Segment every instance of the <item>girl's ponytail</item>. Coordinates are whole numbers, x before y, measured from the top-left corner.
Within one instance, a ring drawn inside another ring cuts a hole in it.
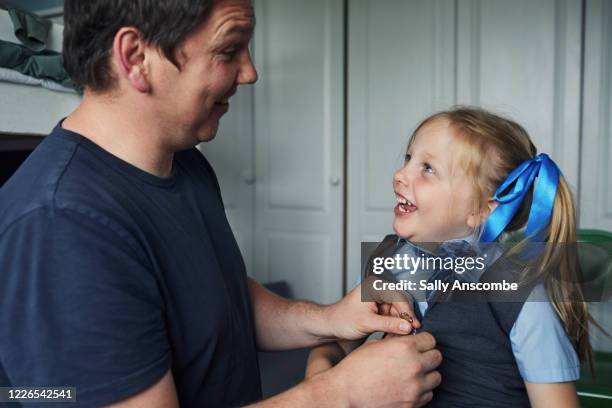
[[[550,300],[560,319],[581,361],[588,361],[590,367],[593,368],[592,351],[589,339],[589,326],[591,322],[601,330],[603,330],[593,319],[588,310],[581,287],[582,275],[578,260],[576,226],[576,215],[570,188],[565,179],[560,177],[548,233],[549,252],[557,253],[544,258],[538,270],[550,272],[554,270],[554,275],[545,280],[545,284]]]

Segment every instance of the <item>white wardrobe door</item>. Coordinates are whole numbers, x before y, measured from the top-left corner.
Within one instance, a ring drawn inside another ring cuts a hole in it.
[[[392,193],[392,174],[401,165],[408,138],[420,120],[433,111],[447,107],[454,102],[454,22],[455,2],[447,0],[422,1],[418,0],[349,0],[348,96],[348,160],[347,291],[354,285],[360,273],[360,241],[379,241],[383,236],[392,232],[394,197]]]
[[[612,151],[612,6],[609,0],[588,0],[586,4],[585,46],[584,101],[582,128],[581,209],[581,228],[596,228],[612,231],[612,169],[611,165]]]
[[[585,32],[584,101],[582,128],[581,198],[580,221],[581,228],[594,228],[612,231],[612,185],[610,161],[612,153],[612,73],[612,3],[607,0],[586,0]],[[590,303],[589,308],[595,319],[609,332],[612,328],[612,303],[608,302]],[[612,352],[612,341],[593,328],[591,341],[594,350]]]
[[[342,293],[343,135],[343,0],[259,0],[254,3],[257,19],[255,34],[255,61],[261,77],[255,87],[255,140],[256,182],[255,253],[256,275],[261,281],[287,280],[295,297],[325,302],[336,301]]]
[[[253,248],[254,244],[254,183],[253,124],[253,86],[240,86],[234,96],[230,100],[230,111],[222,118],[217,136],[213,141],[199,145],[200,149],[211,163],[218,177],[227,216],[243,256],[249,276],[254,276]]]
[[[548,153],[558,164],[576,193],[578,182],[579,152],[581,36],[582,0],[458,0],[457,55],[457,103],[479,105],[510,116],[527,129],[539,151]]]

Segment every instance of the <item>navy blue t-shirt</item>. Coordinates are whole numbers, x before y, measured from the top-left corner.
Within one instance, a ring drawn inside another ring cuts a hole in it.
[[[115,157],[86,138],[57,126],[0,191],[0,386],[76,386],[77,406],[96,406],[119,401],[151,387],[171,368],[181,406],[236,406],[261,398],[253,319],[243,260],[226,218],[214,172],[200,152],[194,148],[175,154],[170,178],[158,178]]]

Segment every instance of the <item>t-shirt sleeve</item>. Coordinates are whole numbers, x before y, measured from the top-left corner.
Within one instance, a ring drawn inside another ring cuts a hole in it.
[[[164,318],[164,306],[158,285],[144,256],[125,232],[105,218],[87,210],[42,209],[30,212],[0,233],[0,370],[5,372],[11,386],[75,386],[77,403],[70,406],[97,406],[122,400],[145,390],[156,383],[171,367],[170,352]]]
[[[550,302],[542,301],[530,301],[530,299],[547,299],[545,287],[540,284],[536,286],[523,306],[510,332],[510,339],[513,351],[521,376],[525,381],[535,383],[552,383],[572,381],[578,380],[580,375],[580,364],[577,354],[566,333],[563,326]]]

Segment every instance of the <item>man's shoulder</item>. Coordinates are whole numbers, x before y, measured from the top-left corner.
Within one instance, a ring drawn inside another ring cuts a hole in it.
[[[120,186],[116,181],[114,172],[87,150],[78,138],[71,136],[56,127],[31,154],[0,190],[0,235],[9,226],[24,219],[58,209],[79,211],[85,214],[84,209],[104,213],[111,196],[120,191]],[[115,192],[112,194],[104,194],[105,190]]]
[[[52,205],[60,180],[66,172],[77,149],[78,145],[63,139],[54,137],[54,131],[44,139],[0,190],[0,233],[8,225],[27,214],[38,209],[48,207]]]

